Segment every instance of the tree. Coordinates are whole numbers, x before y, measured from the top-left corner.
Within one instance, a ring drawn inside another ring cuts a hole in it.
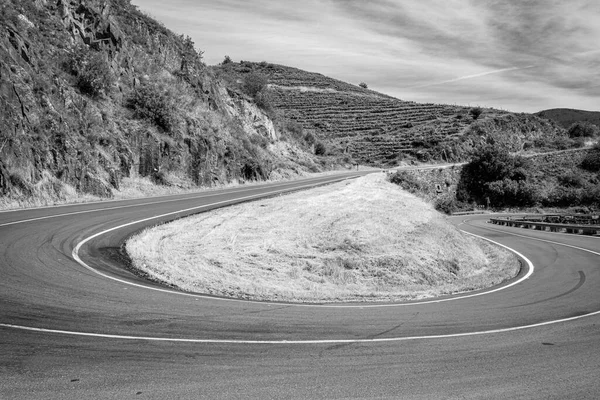
[[[365,89],[369,88],[368,87],[368,85],[364,82],[362,82],[358,85],[361,87]]]
[[[87,47],[82,45],[75,48],[66,65],[69,72],[73,75],[77,77],[76,85],[82,93],[86,94],[92,97],[97,97],[111,86],[113,82],[113,77],[108,63],[103,53],[90,51]]]
[[[591,172],[600,172],[600,144],[596,144],[592,149],[588,151],[588,152],[584,158],[581,163],[581,168],[585,169]]]
[[[569,127],[568,131],[569,137],[573,138],[582,137],[594,137],[600,135],[600,128],[597,126],[588,122],[575,122]]]
[[[523,196],[524,203],[530,203],[534,197],[533,188],[527,182],[529,174],[529,165],[527,159],[519,156],[511,156],[507,149],[501,149],[491,146],[487,146],[478,151],[471,162],[463,168],[457,188],[457,200],[462,201],[476,201],[482,203],[489,197],[493,205],[499,206],[508,205],[517,205],[519,197]]]
[[[230,57],[231,56],[225,55],[224,59],[222,63],[222,65],[224,65],[232,63],[232,61]]]

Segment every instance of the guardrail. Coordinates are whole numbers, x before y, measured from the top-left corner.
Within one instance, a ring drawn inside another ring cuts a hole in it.
[[[600,236],[600,226],[588,225],[563,224],[532,221],[526,221],[518,219],[502,218],[491,218],[490,222],[494,224],[515,227],[554,232],[561,232],[575,234]]]

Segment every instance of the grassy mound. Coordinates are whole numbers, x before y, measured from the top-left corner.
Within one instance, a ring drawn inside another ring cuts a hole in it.
[[[386,181],[383,174],[372,174],[362,178],[302,192],[221,209],[146,230],[128,241],[127,249],[136,267],[158,280],[169,282],[184,290],[242,298],[311,302],[396,300],[428,297],[491,286],[516,275],[520,265],[511,254],[462,234],[430,206]]]

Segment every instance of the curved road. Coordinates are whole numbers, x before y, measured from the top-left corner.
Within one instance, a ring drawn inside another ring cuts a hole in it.
[[[510,247],[530,260],[518,277],[501,288],[428,301],[393,304],[298,305],[239,301],[181,293],[147,281],[124,268],[119,246],[128,235],[144,227],[224,205],[356,176],[357,172],[296,181],[175,196],[63,206],[0,213],[0,399],[43,398],[142,398],[165,399],[196,398],[461,398],[598,398],[600,387],[600,239],[517,229],[486,224],[486,216],[452,217],[459,228]]]

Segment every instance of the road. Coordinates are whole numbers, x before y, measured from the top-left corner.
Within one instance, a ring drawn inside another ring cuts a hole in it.
[[[0,213],[0,399],[150,398],[155,399],[206,398],[329,398],[557,398],[597,399],[600,393],[600,239],[488,225],[485,216],[460,216],[451,219],[459,228],[510,247],[529,260],[517,278],[502,287],[428,301],[388,304],[301,305],[240,301],[182,293],[145,280],[123,266],[119,245],[132,233],[144,227],[227,204],[354,176],[351,172],[343,176],[329,176],[299,181],[184,195],[25,210]]]

